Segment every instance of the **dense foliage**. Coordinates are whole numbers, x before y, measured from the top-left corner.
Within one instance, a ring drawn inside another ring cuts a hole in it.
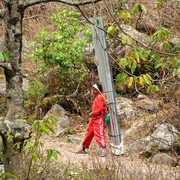
[[[90,30],[88,25],[84,23],[83,19],[81,18],[80,13],[74,10],[62,10],[58,12],[53,14],[51,18],[54,24],[54,31],[48,31],[44,28],[36,37],[35,42],[33,42],[33,47],[34,49],[31,54],[30,57],[39,64],[39,67],[35,73],[35,76],[32,80],[32,82],[26,92],[27,95],[26,108],[32,111],[34,107],[40,106],[42,101],[45,96],[53,96],[57,94],[68,96],[67,99],[69,99],[75,108],[77,105],[73,99],[75,97],[76,101],[82,102],[81,97],[83,89],[85,85],[85,80],[87,77],[88,69],[85,65],[84,50],[86,45],[89,40],[89,34]],[[47,105],[47,101],[55,101],[51,99],[49,99],[45,102]],[[37,101],[32,100],[36,97]],[[73,111],[73,108],[70,109]]]
[[[58,79],[59,86],[58,91],[59,93],[64,94],[72,93],[72,89],[76,89],[79,84],[83,81],[85,76],[86,76],[87,70],[83,63],[83,53],[86,42],[85,38],[82,32],[84,26],[81,22],[80,15],[77,11],[71,10],[63,10],[57,13],[52,16],[52,20],[54,23],[55,27],[54,31],[50,32],[44,29],[37,36],[36,41],[34,44],[34,50],[32,54],[31,53],[31,58],[37,61],[41,61],[41,71],[44,70],[48,71],[49,68],[53,69],[53,68],[57,67],[57,70],[55,74]]]
[[[124,32],[120,27],[121,23],[132,26],[133,21],[137,20],[136,26],[138,25],[138,21],[142,18],[143,14],[146,14],[148,10],[145,4],[140,3],[136,3],[131,9],[127,4],[122,8],[119,4],[115,9],[116,21],[111,25],[107,28],[107,32],[111,35],[109,41],[112,42],[111,38],[113,34],[113,36],[120,37],[122,46],[128,46],[127,52],[124,56],[119,58],[119,63],[120,73],[116,77],[116,84],[127,86],[127,88],[131,88],[137,91],[143,92],[153,93],[159,91],[161,83],[167,82],[175,78],[180,79],[180,63],[179,58],[180,42],[172,43],[172,39],[177,39],[176,35],[171,32],[170,29],[161,24],[154,33],[146,35],[147,39],[144,40],[149,41],[149,47],[144,46],[136,40]],[[164,1],[159,1],[156,8],[160,8]],[[147,34],[146,30],[144,33],[142,34]]]

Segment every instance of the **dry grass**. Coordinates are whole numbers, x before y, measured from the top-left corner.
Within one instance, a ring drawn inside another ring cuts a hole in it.
[[[150,163],[145,162],[141,159],[133,157],[120,156],[116,156],[112,154],[110,149],[108,149],[108,153],[107,157],[103,158],[98,156],[98,150],[94,141],[93,142],[91,147],[88,152],[88,155],[84,155],[76,154],[74,152],[77,146],[77,143],[64,143],[58,141],[58,139],[52,139],[45,143],[45,148],[54,148],[60,152],[60,155],[57,161],[53,161],[47,165],[39,163],[43,170],[41,174],[46,179],[51,179],[53,180],[60,179],[91,180],[95,179],[104,180],[123,180],[121,179],[132,180],[175,180],[180,178],[180,170],[178,167],[174,168],[168,166],[162,165],[158,165]]]

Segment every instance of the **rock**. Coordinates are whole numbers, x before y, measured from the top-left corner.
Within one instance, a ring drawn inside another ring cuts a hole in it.
[[[140,94],[137,96],[137,99],[140,99],[138,100],[148,98],[146,95]]]
[[[173,126],[169,124],[160,124],[162,125],[158,125],[156,130],[149,136],[145,138],[145,140],[147,143],[146,150],[149,151],[154,147],[157,147],[159,151],[160,150],[170,150],[172,145],[177,141],[179,133],[177,129]]]
[[[147,111],[156,112],[158,109],[158,102],[155,100],[149,99],[149,98],[145,96],[142,96],[138,97],[138,98],[134,103],[136,106],[142,109]]]
[[[47,118],[56,118],[57,120],[57,125],[55,130],[56,136],[60,135],[58,134],[61,133],[62,129],[68,127],[70,124],[70,120],[68,116],[66,110],[65,112],[64,108],[57,104],[53,105],[52,107],[47,113],[44,117],[44,119]]]
[[[72,142],[79,143],[81,143],[84,137],[76,137],[73,135],[68,135],[68,139]]]
[[[157,128],[153,133],[145,138],[135,141],[134,143],[130,145],[127,151],[131,153],[134,152],[150,152],[162,150],[167,150],[165,151],[171,150],[172,145],[178,141],[177,139],[178,139],[179,132],[175,128],[175,127],[169,124],[162,124],[157,127]]]
[[[139,152],[139,154],[144,153],[142,152],[146,152],[146,148],[145,143],[143,140],[138,140],[136,141],[129,146],[126,150],[126,151],[130,153],[134,153]]]
[[[163,153],[157,153],[159,154],[155,154],[151,159],[150,157],[150,162],[157,164],[163,164],[175,167],[176,165],[177,167],[177,162],[172,159],[172,157],[167,154]]]
[[[130,99],[119,97],[117,97],[116,100],[117,108],[117,112],[118,114],[121,118],[132,119],[135,117],[136,113],[136,112],[133,106],[132,107],[133,103]]]
[[[23,90],[27,90],[27,89],[29,85],[29,79],[27,78],[23,78]]]
[[[175,37],[171,39],[170,42],[171,44],[175,46],[176,45],[179,43],[180,43],[180,37]]]

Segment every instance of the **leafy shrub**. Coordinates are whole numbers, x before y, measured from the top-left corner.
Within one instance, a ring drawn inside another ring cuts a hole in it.
[[[49,32],[45,29],[40,32],[35,40],[34,49],[33,53],[30,56],[33,60],[41,62],[41,70],[43,66],[43,71],[47,71],[50,68],[58,67],[55,74],[58,78],[58,87],[56,93],[64,94],[68,94],[69,90],[76,89],[78,84],[82,83],[87,73],[87,70],[83,63],[83,52],[86,42],[85,37],[84,39],[83,30],[86,34],[87,31],[84,30],[84,26],[81,24],[80,13],[74,10],[63,10],[57,13],[56,13],[51,17],[54,24],[55,28],[53,32]]]
[[[160,91],[160,89],[165,81],[169,81],[170,79],[175,78],[180,79],[180,72],[179,49],[179,43],[173,44],[170,40],[176,37],[171,32],[166,26],[160,25],[159,27],[150,37],[146,36],[149,43],[149,47],[143,46],[137,42],[124,32],[122,33],[120,26],[117,22],[110,25],[107,29],[107,33],[111,35],[116,35],[118,31],[118,36],[121,37],[121,46],[125,47],[129,46],[128,51],[124,56],[119,59],[119,65],[120,71],[116,78],[116,83],[122,86],[126,85],[125,86],[129,89],[133,87],[137,92],[142,91],[140,92],[152,93]],[[119,22],[123,22],[123,24],[132,24],[132,19],[137,17],[141,18],[142,14],[147,13],[147,9],[144,4],[139,3],[132,6],[132,12],[130,8],[126,8],[120,11],[117,10],[116,13],[119,18]],[[166,1],[160,1],[158,7],[160,8],[162,3]]]
[[[34,81],[30,82],[29,86],[28,87],[25,91],[25,98],[26,96],[25,104],[25,108],[28,109],[34,110],[34,109],[40,105],[44,97],[45,97],[46,89],[45,87],[39,80],[35,79]]]

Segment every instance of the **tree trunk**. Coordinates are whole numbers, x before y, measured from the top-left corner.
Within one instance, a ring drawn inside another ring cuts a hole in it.
[[[3,127],[4,131],[1,131],[1,135],[3,140],[3,156],[5,172],[7,172],[13,175],[20,177],[20,179],[25,179],[24,165],[26,161],[23,159],[23,155],[22,150],[14,147],[15,143],[19,143],[23,144],[24,140],[24,128],[21,123],[17,122],[17,118],[21,118],[23,115],[23,101],[22,78],[22,74],[20,66],[21,64],[22,37],[22,25],[23,11],[19,5],[18,7],[18,0],[13,0],[10,4],[6,4],[5,9],[4,23],[5,25],[5,42],[6,50],[9,56],[9,68],[4,69],[6,80],[7,102],[7,113],[4,119]],[[12,136],[12,141],[8,141],[8,137]]]
[[[14,143],[13,142],[9,142],[8,144],[7,140],[5,143],[4,141],[4,147],[5,149],[3,153],[4,168],[5,172],[9,174],[10,175],[10,179],[18,179],[23,180],[27,179],[28,167],[28,162],[27,158],[24,158],[24,155],[21,149],[11,148],[14,147]]]
[[[4,20],[5,38],[5,48],[8,55],[8,62],[0,62],[0,66],[4,68],[5,78],[6,76],[7,106],[7,113],[3,120],[1,120],[0,125],[0,134],[2,138],[3,142],[3,156],[5,172],[13,176],[5,179],[18,179],[23,180],[28,179],[28,158],[24,156],[22,149],[25,139],[30,138],[27,130],[28,126],[25,120],[23,120],[24,109],[23,102],[24,102],[23,95],[22,80],[21,63],[22,41],[22,23],[24,11],[27,7],[44,2],[59,2],[76,7],[82,5],[100,2],[102,0],[94,0],[75,2],[60,0],[7,0],[2,2],[3,6],[0,6],[0,18]],[[16,147],[17,142],[20,146],[20,148]]]

